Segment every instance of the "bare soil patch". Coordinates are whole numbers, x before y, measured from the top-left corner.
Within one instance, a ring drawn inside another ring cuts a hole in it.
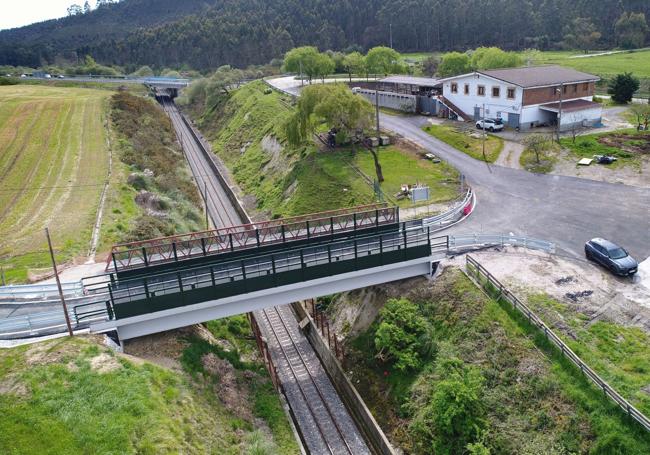
[[[472,254],[486,269],[507,286],[520,298],[525,299],[527,295],[545,293],[577,312],[586,316],[590,322],[605,320],[628,326],[641,327],[650,334],[650,289],[644,286],[639,275],[633,279],[615,277],[604,269],[588,261],[557,256],[514,248],[508,248],[506,252],[486,251]],[[450,261],[460,266],[464,266],[465,257],[458,257]]]
[[[650,135],[638,135],[623,133],[610,133],[612,134],[605,135],[598,138],[598,142],[604,145],[617,148],[631,153],[640,154],[650,154]]]

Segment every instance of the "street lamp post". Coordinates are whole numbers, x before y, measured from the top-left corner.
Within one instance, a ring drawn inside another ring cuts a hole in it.
[[[564,85],[565,84],[561,83],[559,88],[555,89],[557,90],[555,91],[559,93],[559,103],[557,119],[556,133],[557,137],[557,142],[560,143],[561,119],[562,121],[562,111],[563,95]]]

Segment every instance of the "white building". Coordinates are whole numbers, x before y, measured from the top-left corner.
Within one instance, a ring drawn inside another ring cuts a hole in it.
[[[469,121],[484,118],[501,118],[507,126],[524,130],[539,126],[555,126],[559,117],[562,130],[566,130],[577,124],[588,126],[600,124],[602,113],[601,105],[592,101],[595,85],[599,77],[560,66],[540,66],[480,71],[443,79],[443,94],[441,100],[452,111],[464,120]]]

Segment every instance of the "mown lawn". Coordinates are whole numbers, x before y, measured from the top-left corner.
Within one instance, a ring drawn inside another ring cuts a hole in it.
[[[246,424],[225,408],[207,383],[202,386],[183,373],[165,369],[146,362],[136,362],[114,353],[100,344],[99,339],[64,338],[18,348],[0,351],[0,453],[11,455],[50,454],[149,454],[172,453],[203,454],[278,453],[273,449],[253,451],[260,437],[250,423]],[[298,453],[294,445],[279,453]]]
[[[415,370],[399,371],[388,361],[378,361],[374,340],[378,322],[352,342],[353,348],[347,348],[346,368],[366,402],[390,438],[408,453],[427,454],[438,448],[461,445],[467,451],[469,442],[500,454],[558,454],[577,453],[604,454],[620,453],[641,455],[650,452],[650,435],[629,419],[545,341],[543,337],[508,307],[488,298],[459,270],[447,269],[434,283],[414,282],[404,297],[415,303],[427,323],[426,337],[420,341],[419,355],[422,362]],[[640,339],[625,349],[617,349],[617,356],[642,356],[635,364],[645,367],[647,354],[640,354],[640,347],[647,341]],[[441,400],[440,390],[451,394],[447,399],[460,403],[454,407]],[[440,429],[450,423],[456,429],[443,434]],[[451,366],[454,376],[441,374]],[[471,420],[471,430],[463,424]],[[594,335],[595,343],[602,335]]]
[[[428,125],[422,130],[433,136],[454,147],[460,151],[478,160],[493,163],[499,156],[503,148],[503,139],[493,134],[488,134],[485,143],[485,158],[483,155],[483,139],[471,137],[470,134],[475,132],[473,131],[446,125]],[[479,130],[476,130],[479,135],[483,133]]]
[[[87,253],[91,238],[91,229],[94,222],[101,192],[108,170],[108,157],[105,126],[108,91],[28,85],[0,87],[0,190],[0,257],[9,281],[24,281],[27,277],[26,258],[45,252],[47,248],[43,228],[50,225],[54,247],[63,259]],[[23,256],[15,263],[11,260],[12,256]]]
[[[382,191],[391,197],[400,191],[401,185],[406,184],[421,184],[428,185],[430,189],[430,198],[428,203],[446,202],[458,197],[459,185],[458,181],[459,173],[454,168],[444,162],[436,164],[393,146],[379,148],[379,159],[385,180],[381,185]],[[373,157],[371,153],[364,150],[357,153],[354,162],[367,176],[376,177]],[[399,200],[399,205],[405,207],[412,206],[412,202],[408,199]]]

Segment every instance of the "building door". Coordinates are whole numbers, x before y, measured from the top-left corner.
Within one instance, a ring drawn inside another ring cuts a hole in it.
[[[520,125],[520,114],[510,113],[508,113],[508,126],[512,128],[518,128]]]
[[[481,119],[481,107],[475,106],[474,109],[474,121],[477,121]]]

